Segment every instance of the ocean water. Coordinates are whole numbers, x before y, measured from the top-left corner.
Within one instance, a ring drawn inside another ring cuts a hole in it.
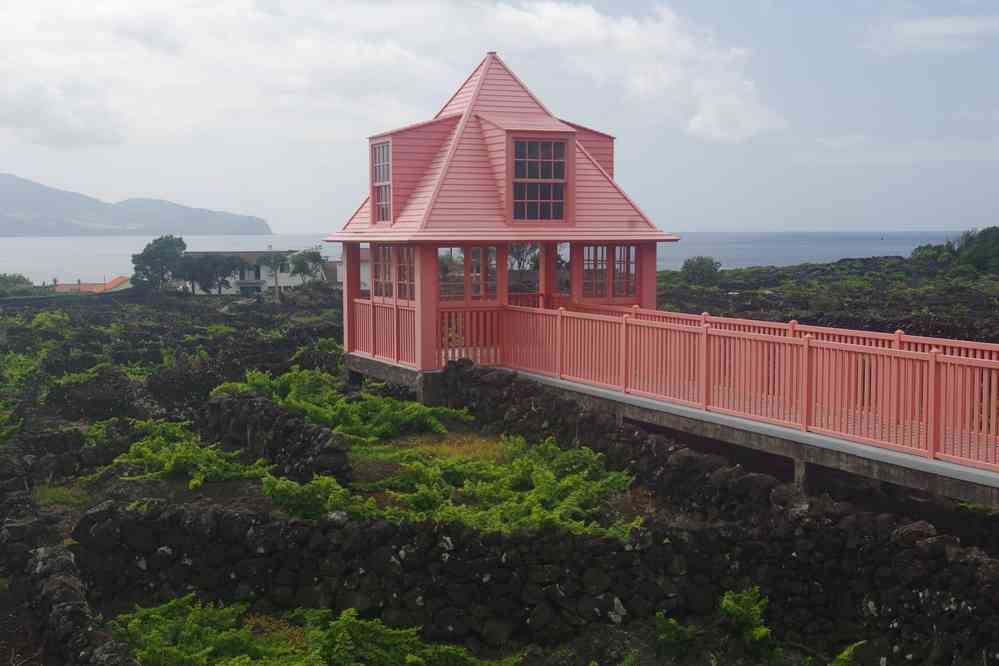
[[[689,256],[708,255],[720,260],[724,269],[760,265],[788,265],[806,262],[826,262],[846,258],[898,255],[907,256],[916,246],[927,243],[940,243],[959,234],[953,231],[883,232],[678,232],[682,239],[679,243],[661,244],[657,262],[659,269],[678,269]],[[0,273],[22,273],[37,283],[51,283],[54,278],[64,283],[77,281],[94,282],[132,273],[131,255],[140,251],[152,237],[130,236],[97,236],[91,237],[0,238]],[[189,236],[185,238],[189,250],[268,250],[303,249],[321,245],[325,255],[332,258],[339,255],[339,246],[321,243],[325,233],[255,236]]]

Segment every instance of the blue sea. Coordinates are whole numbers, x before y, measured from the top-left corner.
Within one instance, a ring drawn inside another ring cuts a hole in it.
[[[916,246],[927,243],[939,243],[959,235],[956,231],[874,232],[678,232],[682,239],[679,243],[661,244],[657,264],[660,269],[678,269],[689,256],[705,255],[714,257],[726,268],[766,265],[782,266],[806,262],[827,262],[845,258],[898,255],[907,256]],[[22,273],[39,284],[57,279],[61,282],[100,281],[132,273],[131,255],[140,251],[152,237],[130,236],[0,238],[0,273]],[[339,255],[339,246],[321,243],[325,233],[258,236],[187,236],[188,250],[264,250],[303,249],[319,245],[330,259]]]

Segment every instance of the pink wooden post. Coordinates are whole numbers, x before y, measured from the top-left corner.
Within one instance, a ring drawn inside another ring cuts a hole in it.
[[[619,377],[618,384],[623,392],[627,392],[627,373],[628,343],[628,332],[627,327],[630,317],[629,315],[624,315],[621,319],[620,329],[619,362]]]
[[[559,307],[557,312],[556,329],[556,376],[561,379],[563,375],[563,318],[565,311],[565,307]]]
[[[710,325],[704,323],[700,329],[700,337],[699,354],[700,358],[699,369],[699,375],[701,382],[701,407],[706,410],[708,409],[710,400],[709,372],[709,349],[708,351]]]
[[[415,318],[416,322],[415,331],[416,336],[415,347],[416,355],[415,364],[419,370],[430,370],[439,368],[437,331],[438,323],[438,271],[436,246],[427,244],[415,245],[415,283],[416,299]]]
[[[892,423],[896,426],[900,424],[901,418],[901,404],[902,406],[901,393],[902,388],[901,381],[901,358],[895,357],[892,362],[892,373],[893,377],[892,382],[893,387],[891,404],[892,414]],[[902,350],[904,331],[900,330],[896,330],[892,342],[893,349],[898,350]]]
[[[711,315],[709,313],[705,311],[700,314],[700,322],[701,326],[709,325],[708,324],[708,319]]]
[[[552,281],[551,267],[552,251],[551,244],[547,242],[540,242],[539,247],[538,295],[538,307],[544,308],[547,300],[550,297]]]
[[[788,337],[794,338],[798,338],[798,330],[799,322],[796,320],[792,320],[789,322],[788,333]]]
[[[929,353],[929,367],[928,371],[929,391],[929,410],[927,422],[928,434],[927,439],[929,457],[936,458],[939,451],[942,437],[941,416],[941,384],[939,374],[940,366],[938,360],[940,349],[933,347]]]
[[[360,298],[360,252],[359,243],[350,243],[344,242],[341,255],[343,275],[343,287],[342,291],[343,305],[343,326],[344,350],[349,353],[357,350],[354,324],[356,313],[355,299]]]
[[[497,264],[497,298],[500,305],[509,305],[508,274],[508,267],[509,245],[506,243],[499,243],[497,246],[496,258]]]
[[[399,253],[397,248],[393,246],[390,251],[391,259],[391,279],[394,286],[393,293],[393,360],[398,365],[400,357],[400,336],[398,295],[398,275]]]
[[[802,405],[801,410],[801,430],[807,431],[812,423],[812,414],[814,407],[813,363],[812,346],[813,336],[808,334],[803,337],[802,350],[802,360],[800,365],[802,374],[800,380]]]
[[[637,271],[638,275],[637,291],[641,307],[647,309],[656,309],[657,302],[656,285],[656,254],[657,246],[655,242],[639,244],[637,249],[638,259]]]
[[[571,300],[576,303],[581,302],[583,294],[583,244],[579,243],[571,243],[570,250]]]

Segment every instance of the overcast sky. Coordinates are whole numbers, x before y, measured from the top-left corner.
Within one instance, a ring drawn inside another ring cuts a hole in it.
[[[661,227],[672,230],[965,229],[999,222],[999,2],[724,0],[541,2],[250,0],[1,0],[0,5],[0,171],[110,200],[144,196],[265,217],[277,233],[314,233],[337,229],[361,200],[367,172],[366,135],[432,117],[488,50],[495,50],[555,114],[617,135],[616,178]]]

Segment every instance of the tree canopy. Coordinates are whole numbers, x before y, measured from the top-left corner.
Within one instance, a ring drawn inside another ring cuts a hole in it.
[[[323,258],[320,251],[316,248],[301,251],[291,256],[291,275],[298,276],[304,280],[307,278],[318,278],[323,262]]]
[[[171,279],[184,276],[184,268],[183,261],[186,244],[182,238],[171,235],[166,235],[155,239],[147,244],[141,253],[131,255],[134,268],[132,282],[134,286],[161,290],[165,288]]]

